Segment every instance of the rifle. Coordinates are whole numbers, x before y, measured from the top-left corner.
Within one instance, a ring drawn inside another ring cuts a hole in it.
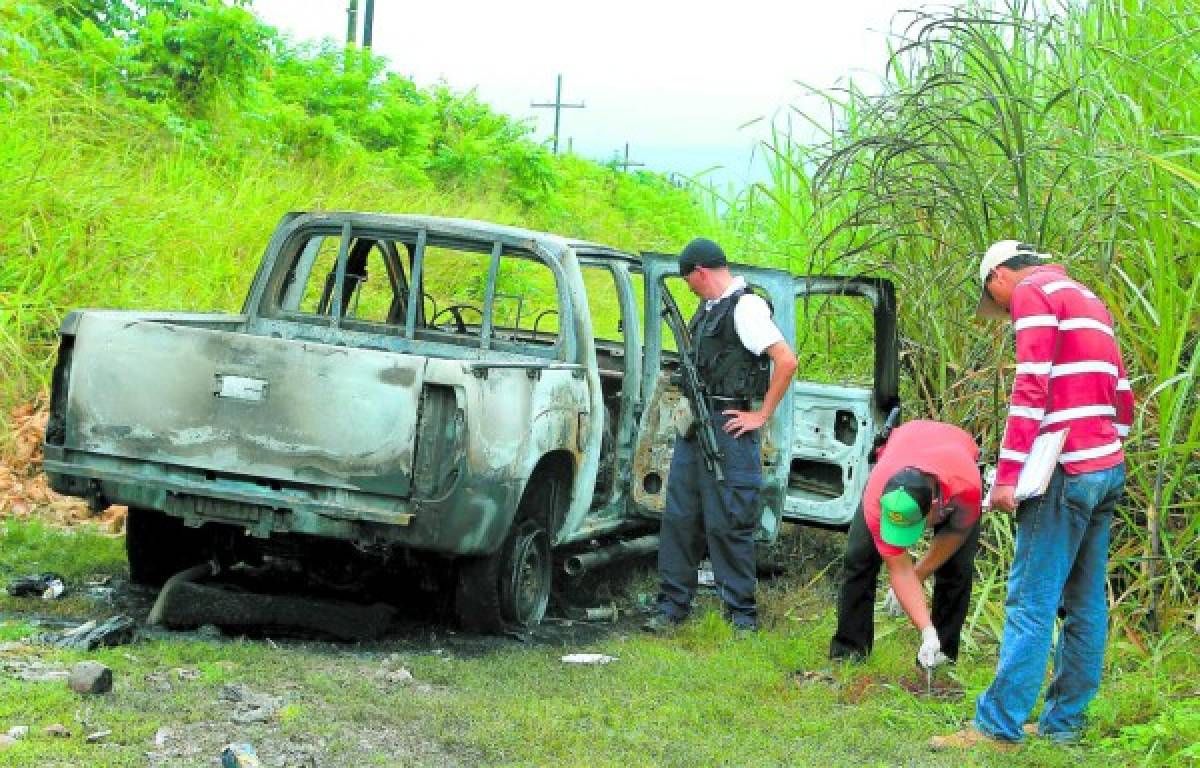
[[[891,408],[880,432],[875,438],[869,458],[870,463],[875,463],[879,451],[886,443],[890,435],[900,418],[900,408],[898,404]]]
[[[694,418],[694,426],[704,459],[705,465],[719,483],[725,481],[722,466],[723,456],[717,442],[704,385],[699,378],[692,355],[690,339],[677,306],[669,295],[665,295],[662,315],[676,339],[680,365],[679,374],[679,383],[684,395],[691,404]]]

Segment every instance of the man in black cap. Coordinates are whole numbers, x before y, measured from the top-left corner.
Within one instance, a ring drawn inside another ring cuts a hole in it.
[[[762,298],[748,291],[745,279],[731,275],[723,250],[712,240],[697,238],[688,243],[679,256],[679,274],[703,301],[689,325],[693,359],[706,392],[722,458],[723,484],[706,468],[700,446],[694,437],[677,437],[671,464],[666,507],[660,527],[658,613],[643,626],[647,631],[659,631],[687,619],[697,584],[697,567],[707,545],[717,586],[728,620],[740,630],[757,630],[754,538],[760,522],[759,490],[762,482],[760,432],[791,385],[797,359],[772,318],[770,308]]]

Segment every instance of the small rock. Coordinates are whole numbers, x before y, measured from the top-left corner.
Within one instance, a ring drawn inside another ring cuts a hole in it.
[[[199,679],[201,677],[201,673],[199,670],[190,668],[174,668],[171,671],[178,680],[183,681],[190,681]]]
[[[93,661],[84,661],[76,664],[72,667],[68,681],[69,687],[76,692],[82,694],[102,694],[111,690],[113,681],[112,671],[106,666],[99,662]]]
[[[214,639],[223,637],[222,631],[217,625],[211,624],[205,624],[195,629],[194,634],[203,638],[214,638]]]
[[[69,676],[68,670],[56,663],[44,663],[36,661],[28,663],[15,661],[5,664],[4,671],[19,679],[29,682],[46,682],[67,680]]]
[[[155,690],[161,692],[170,692],[172,688],[171,684],[168,680],[166,675],[161,673],[151,673],[144,676],[144,681]]]
[[[11,727],[6,734],[14,740],[19,740],[28,735],[29,727],[24,725],[19,725]]]
[[[60,738],[68,738],[71,734],[70,730],[61,724],[56,723],[48,726],[45,729],[45,734],[49,736]]]
[[[156,748],[161,749],[165,746],[170,734],[170,730],[166,728],[161,728],[156,731],[154,742]]]
[[[0,750],[4,749],[11,746],[16,743],[16,740],[6,734],[0,734]]]
[[[402,668],[388,672],[385,676],[385,681],[392,684],[408,684],[414,680],[412,673],[406,668]]]
[[[265,722],[271,719],[275,711],[274,707],[261,707],[235,713],[229,717],[232,722],[243,725],[257,723]]]
[[[243,684],[227,684],[221,688],[217,695],[219,700],[233,703],[236,711],[229,718],[234,722],[240,724],[246,724],[263,722],[269,720],[282,705],[281,698],[253,691]]]
[[[102,741],[112,734],[112,730],[101,730],[87,735],[84,740],[88,743],[97,743]]]

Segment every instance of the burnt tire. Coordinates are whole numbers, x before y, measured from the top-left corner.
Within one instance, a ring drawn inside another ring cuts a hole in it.
[[[552,578],[552,560],[549,532],[533,519],[516,523],[500,549],[492,555],[462,561],[459,566],[455,599],[455,613],[460,626],[469,631],[491,633],[526,630],[541,623],[549,601]]]
[[[126,549],[131,582],[149,586],[160,586],[171,576],[180,570],[197,564],[205,559],[206,551],[205,538],[200,529],[187,528],[182,521],[157,510],[141,508],[129,508],[126,524]]]

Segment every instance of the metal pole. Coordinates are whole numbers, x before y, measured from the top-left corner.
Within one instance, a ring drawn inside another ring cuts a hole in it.
[[[351,46],[356,44],[358,0],[349,0],[347,8],[347,22],[346,45]]]
[[[558,155],[561,106],[562,108],[561,95],[562,78],[561,73],[556,76],[556,92],[554,114],[553,147],[553,154]]]
[[[555,108],[554,118],[553,139],[552,145],[554,154],[558,154],[561,120],[561,110],[565,108],[584,108],[585,104],[581,102],[576,104],[563,103],[561,98],[562,86],[562,75],[558,74],[556,78],[556,94],[554,102],[550,103],[541,103],[531,102],[531,107],[536,108]]]
[[[363,31],[363,47],[367,49],[371,48],[373,36],[373,22],[374,0],[366,0],[365,9]]]
[[[629,144],[627,141],[624,146],[624,159],[615,163],[615,165],[621,167],[624,172],[628,172],[631,167],[639,167],[644,166],[644,163],[637,161],[631,161],[629,158]]]

